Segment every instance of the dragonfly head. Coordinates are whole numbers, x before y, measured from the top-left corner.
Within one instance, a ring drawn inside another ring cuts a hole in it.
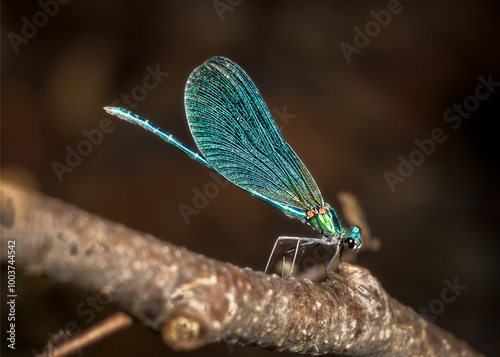
[[[344,245],[348,248],[354,250],[354,252],[356,252],[360,249],[362,245],[361,232],[361,228],[355,225],[351,227],[350,231],[344,238]]]

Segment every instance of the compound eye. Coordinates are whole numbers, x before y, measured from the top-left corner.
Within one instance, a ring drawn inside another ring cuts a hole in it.
[[[355,245],[355,242],[353,238],[350,237],[346,239],[347,246],[349,249],[353,249]]]

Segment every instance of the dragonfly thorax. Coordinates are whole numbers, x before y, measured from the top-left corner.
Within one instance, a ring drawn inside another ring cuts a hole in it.
[[[306,222],[322,235],[323,237],[331,239],[334,238],[339,239],[346,247],[355,251],[359,250],[362,244],[361,235],[361,229],[357,226],[352,226],[349,231],[343,228],[335,212],[328,204],[325,204],[318,208],[311,208],[308,212],[307,210]]]
[[[338,219],[334,211],[327,203],[322,206],[317,208],[312,208],[307,212],[307,216],[306,221],[310,225],[323,236],[336,237],[340,235],[342,228]]]

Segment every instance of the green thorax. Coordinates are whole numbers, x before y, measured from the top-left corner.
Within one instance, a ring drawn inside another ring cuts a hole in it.
[[[306,221],[310,225],[323,236],[333,236],[337,237],[342,233],[343,229],[337,216],[335,212],[328,204],[325,204],[321,207],[317,208],[313,208],[308,211]]]

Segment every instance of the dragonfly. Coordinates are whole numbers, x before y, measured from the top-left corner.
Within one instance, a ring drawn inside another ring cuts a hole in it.
[[[175,147],[199,163],[207,167],[250,194],[279,209],[287,216],[304,222],[321,235],[317,238],[285,236],[279,236],[275,242],[264,272],[268,273],[281,258],[281,277],[291,278],[294,267],[300,260],[306,250],[310,248],[324,247],[329,248],[328,264],[324,261],[328,278],[336,288],[329,270],[338,257],[343,271],[342,256],[345,248],[356,252],[362,247],[361,228],[355,225],[347,229],[342,225],[334,209],[324,200],[316,183],[306,167],[283,137],[262,97],[253,82],[240,66],[225,57],[211,57],[189,75],[185,89],[185,109],[189,128],[199,152],[194,151],[149,121],[121,107],[104,107],[106,112],[126,121],[139,126],[154,134]],[[290,264],[289,273],[285,273],[285,263]]]

